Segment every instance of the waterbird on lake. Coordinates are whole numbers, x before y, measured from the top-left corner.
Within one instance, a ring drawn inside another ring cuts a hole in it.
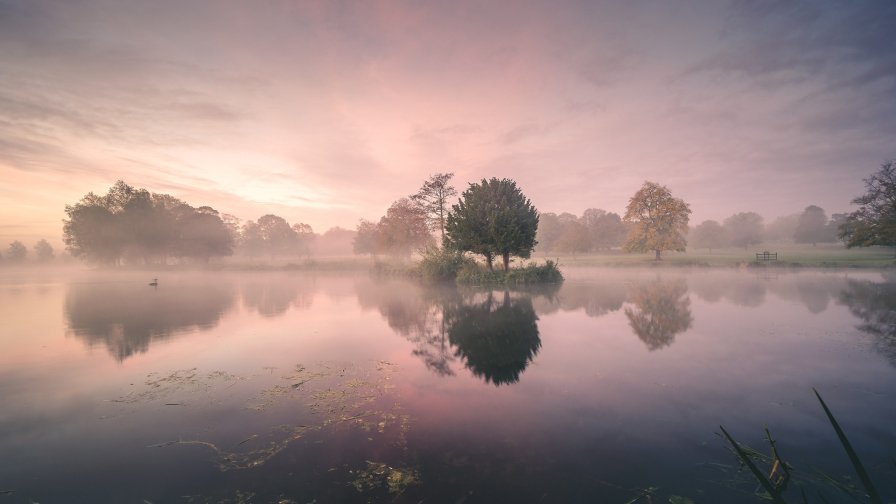
[[[157,278],[154,278],[152,282],[147,285],[151,286],[156,287],[158,286],[158,282]]]

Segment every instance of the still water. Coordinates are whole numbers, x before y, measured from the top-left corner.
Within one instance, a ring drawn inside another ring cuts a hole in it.
[[[884,497],[896,500],[896,278],[881,272],[762,272],[727,270],[572,269],[562,286],[510,291],[423,286],[403,280],[376,280],[364,274],[248,273],[162,273],[156,289],[143,274],[83,272],[60,279],[37,273],[3,273],[0,289],[0,502],[300,502],[628,502],[649,492],[653,503],[684,497],[696,502],[758,502],[753,481],[717,434],[721,424],[743,443],[767,453],[763,427],[768,426],[784,459],[795,467],[792,481],[837,503],[850,499],[821,475],[857,482],[847,459],[811,390],[817,388],[840,421]]]

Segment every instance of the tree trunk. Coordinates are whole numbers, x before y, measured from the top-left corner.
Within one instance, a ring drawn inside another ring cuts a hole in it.
[[[661,251],[659,250],[655,250],[655,260],[658,261],[662,260],[661,257]]]
[[[488,268],[491,271],[493,271],[493,258],[492,254],[488,253],[490,254],[485,254]]]
[[[509,252],[504,252],[503,255],[503,260],[504,272],[508,271],[509,267],[509,261],[510,255],[509,257]]]

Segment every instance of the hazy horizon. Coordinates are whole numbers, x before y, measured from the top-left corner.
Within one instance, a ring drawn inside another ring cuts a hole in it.
[[[467,3],[362,2],[357,4],[204,2],[64,2],[0,0],[0,221],[0,246],[13,240],[61,242],[63,209],[91,191],[103,194],[117,179],[251,220],[268,213],[311,225],[318,234],[335,225],[354,230],[359,218],[378,219],[395,199],[414,193],[432,172],[453,172],[459,193],[471,182],[494,176],[514,179],[539,211],[580,213],[590,207],[620,213],[644,180],[658,181],[692,206],[691,224],[752,210],[771,220],[815,204],[832,213],[853,210],[849,201],[863,193],[863,180],[896,154],[896,40],[890,32],[896,13],[893,2],[655,2],[639,6],[564,2]]]

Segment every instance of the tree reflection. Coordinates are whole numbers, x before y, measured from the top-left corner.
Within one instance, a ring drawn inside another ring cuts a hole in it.
[[[600,282],[589,282],[585,283],[565,282],[561,290],[553,292],[550,296],[543,296],[532,300],[537,313],[544,315],[550,314],[559,310],[566,311],[575,311],[582,308],[588,317],[599,317],[621,309],[626,299],[626,288],[621,279],[601,279]],[[554,288],[559,289],[559,285]]]
[[[533,295],[553,296],[557,288],[517,292],[504,292],[498,301],[492,291],[460,291],[452,286],[425,286],[403,282],[381,282],[363,281],[356,284],[359,303],[363,308],[376,308],[385,319],[392,330],[414,344],[413,354],[421,359],[429,370],[441,376],[455,375],[453,364],[459,360],[477,376],[497,385],[517,382],[521,374],[537,353],[541,345],[532,300]]]
[[[449,340],[456,348],[455,353],[476,376],[496,385],[515,383],[541,347],[536,315],[530,297],[512,298],[509,292],[505,290],[502,302],[497,302],[492,292],[488,292],[483,302],[470,304],[458,304],[446,313]]]
[[[289,278],[285,280],[279,277],[257,278],[253,277],[241,286],[242,304],[250,311],[254,311],[265,317],[275,317],[283,315],[292,307],[303,309],[311,308],[315,286],[313,280]]]
[[[72,285],[66,295],[65,312],[71,334],[84,339],[89,346],[104,345],[112,356],[121,361],[136,353],[146,352],[153,340],[165,339],[178,332],[196,329],[207,329],[215,326],[223,313],[231,309],[234,303],[235,293],[233,286],[225,281],[212,287],[199,283],[186,283],[169,288],[156,290],[146,288],[144,284],[101,283]]]
[[[848,307],[851,313],[863,322],[856,328],[875,337],[874,348],[887,358],[892,365],[896,366],[896,283],[891,281],[883,283],[877,283],[869,281],[849,280],[846,287],[842,290],[839,296],[839,301]]]
[[[659,280],[649,283],[637,285],[632,289],[630,300],[634,307],[626,307],[624,311],[634,332],[647,345],[648,349],[652,351],[671,345],[676,334],[686,331],[693,321],[690,309],[690,299],[687,295],[688,290],[684,279],[676,279],[669,281],[663,281]]]
[[[412,354],[422,359],[428,369],[441,376],[451,376],[455,374],[451,366],[455,359],[448,340],[446,323],[444,315],[446,305],[460,303],[460,298],[455,288],[426,287],[399,282],[376,283],[364,280],[356,285],[359,303],[363,308],[376,308],[386,320],[390,328],[415,345]]]

